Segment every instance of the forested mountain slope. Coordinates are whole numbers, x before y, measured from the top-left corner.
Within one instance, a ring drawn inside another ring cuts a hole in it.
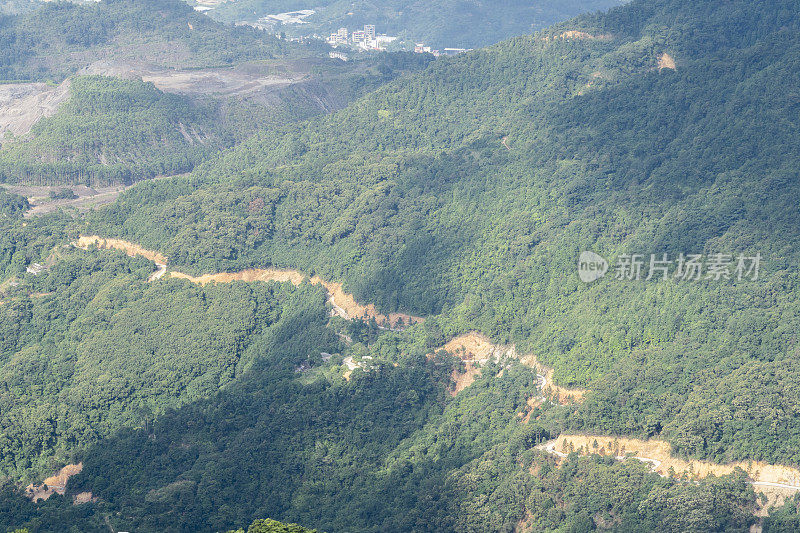
[[[604,15],[584,16],[541,33],[433,64],[419,74],[391,83],[332,115],[260,134],[183,177],[144,183],[126,192],[114,206],[76,221],[59,215],[21,223],[24,199],[3,193],[0,241],[3,347],[0,375],[3,471],[9,482],[0,501],[2,527],[59,532],[67,522],[82,531],[221,531],[267,516],[329,531],[748,531],[760,501],[744,472],[694,479],[659,477],[643,462],[569,453],[558,461],[540,445],[559,434],[581,432],[667,440],[678,455],[718,462],[758,460],[792,466],[800,465],[800,379],[796,333],[800,329],[798,208],[800,19],[793,1],[640,0]],[[425,322],[402,332],[380,330],[375,324],[331,319],[319,287],[254,283],[199,287],[167,277],[147,284],[154,265],[105,250],[63,248],[80,233],[125,238],[169,257],[170,265],[195,274],[270,267],[294,268],[344,283],[361,301],[426,317]],[[589,389],[580,405],[545,401],[537,370],[511,357],[487,361],[459,393],[452,382],[468,370],[464,354],[436,353],[452,336],[475,329],[553,366],[558,384]],[[61,494],[34,505],[13,489],[79,460],[84,467]],[[608,275],[585,285],[578,276],[579,256],[590,249],[610,261]],[[766,531],[797,529],[797,497],[762,523]],[[677,274],[679,254],[703,254],[702,279]],[[617,260],[641,254],[643,279],[617,279]],[[647,278],[651,256],[674,260],[667,277]],[[760,274],[735,272],[737,256],[759,257]],[[716,253],[731,255],[728,273],[710,268]],[[73,505],[73,498],[89,494],[88,504]]]
[[[213,21],[178,1],[147,0],[134,2],[129,0],[105,0],[81,5],[66,2],[48,2],[35,10],[18,16],[0,16],[0,80],[60,80],[97,59],[126,59],[151,63],[173,68],[218,66],[247,60],[276,58],[299,53],[299,48],[288,46],[275,38],[247,27],[232,28]]]
[[[454,396],[450,377],[464,364],[444,353],[428,355],[442,339],[436,331],[416,327],[401,333],[381,331],[369,324],[327,318],[322,290],[312,285],[245,283],[202,287],[167,277],[148,283],[153,263],[106,250],[80,250],[60,244],[76,223],[53,215],[3,233],[1,266],[17,283],[2,286],[0,365],[3,474],[11,480],[41,480],[49,468],[72,461],[83,466],[63,490],[43,502],[29,503],[10,482],[0,494],[0,527],[9,530],[25,525],[31,532],[63,531],[65,523],[77,531],[223,531],[261,516],[274,516],[331,531],[451,531],[502,530],[529,525],[538,529],[587,528],[594,522],[668,531],[742,530],[755,521],[756,498],[742,473],[690,483],[658,477],[641,463],[572,455],[561,465],[535,446],[560,432],[572,407],[529,401],[539,396],[535,371],[509,359],[486,365],[475,383]],[[46,255],[41,273],[19,273],[20,262]],[[345,355],[363,363],[347,377],[342,373]]]
[[[287,135],[262,135],[188,178],[136,189],[92,223],[100,233],[125,235],[201,272],[275,263],[343,280],[360,299],[422,315],[443,315],[426,326],[454,334],[474,327],[500,340],[513,340],[555,366],[557,380],[599,390],[571,419],[575,427],[666,437],[687,453],[720,459],[795,461],[797,373],[793,370],[798,322],[797,214],[798,106],[790,87],[798,85],[798,16],[790,2],[663,2],[638,2],[600,16],[585,16],[551,30],[433,65],[410,81],[385,87],[337,114],[302,125]],[[612,259],[622,254],[661,255],[716,253],[762,257],[760,279],[624,281],[611,275],[587,287],[576,278],[576,264],[581,250],[594,250]],[[777,427],[764,421],[760,405],[777,411]],[[264,208],[247,209],[257,197]],[[335,135],[341,128],[354,133],[345,137]]]
[[[153,82],[99,75],[76,76],[60,85],[66,98],[50,116],[42,117],[23,135],[6,134],[0,149],[0,182],[34,185],[87,185],[128,184],[161,175],[174,175],[190,171],[199,163],[244,140],[258,130],[273,129],[280,130],[290,123],[341,108],[350,101],[407,72],[423,68],[431,59],[399,53],[380,56],[357,64],[343,65],[314,62],[291,75],[291,79],[266,82],[263,90],[242,89],[241,94],[203,93],[202,88],[177,91],[170,76]],[[250,70],[265,70],[250,64]],[[214,78],[213,70],[203,74]],[[243,85],[258,83],[246,80]],[[249,70],[247,65],[238,70]]]
[[[198,163],[246,138],[257,129],[268,129],[345,107],[347,103],[408,71],[423,68],[432,58],[407,54],[383,54],[348,63],[328,58],[323,45],[305,46],[287,43],[258,30],[223,25],[195,12],[179,0],[140,3],[130,0],[106,0],[88,5],[48,4],[29,14],[0,19],[0,80],[32,79],[62,82],[58,86],[42,83],[7,83],[0,86],[0,181],[41,185],[102,185],[126,183],[190,171]]]
[[[200,161],[224,147],[232,146],[236,127],[223,122],[221,114],[209,101],[205,106],[194,104],[186,98],[161,92],[150,84],[107,77],[77,77],[71,81],[69,98],[53,117],[43,119],[34,126],[29,138],[10,143],[7,149],[0,151],[0,183],[63,184],[84,183],[88,184],[129,183],[135,180],[190,171]]]

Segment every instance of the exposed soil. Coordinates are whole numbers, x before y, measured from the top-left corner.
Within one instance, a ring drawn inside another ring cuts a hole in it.
[[[162,91],[193,96],[252,96],[262,92],[283,88],[310,79],[310,74],[302,69],[294,70],[284,69],[280,72],[265,64],[251,63],[234,67],[182,70],[165,68],[144,62],[103,60],[96,62],[81,70],[78,74],[87,75],[100,75],[117,77],[125,79],[140,79],[145,82],[151,82]]]
[[[120,250],[131,256],[141,256],[156,263],[166,265],[168,261],[166,257],[159,253],[145,249],[135,244],[119,239],[103,238],[96,236],[82,236],[75,242],[71,244],[82,249],[88,249],[92,244],[99,248],[114,249]]]
[[[26,489],[26,495],[33,501],[46,500],[55,493],[62,495],[65,493],[67,483],[70,477],[81,472],[83,466],[81,462],[77,464],[70,464],[63,467],[56,475],[46,478],[41,485],[29,485]]]
[[[170,276],[184,279],[203,285],[210,283],[227,283],[235,281],[243,281],[247,282],[264,281],[290,282],[299,286],[306,278],[310,283],[322,285],[328,293],[330,302],[336,314],[346,319],[374,319],[378,325],[388,328],[396,328],[401,326],[424,321],[424,318],[398,313],[392,313],[387,316],[378,312],[373,304],[363,305],[357,302],[352,294],[345,292],[341,283],[327,281],[317,276],[310,278],[297,270],[268,268],[270,269],[253,269],[232,273],[225,273],[207,274],[195,277],[178,272],[170,272]]]
[[[88,492],[82,492],[74,495],[73,500],[73,505],[79,505],[89,503],[93,503],[98,501],[98,498],[93,496],[92,492],[86,491]]]
[[[9,192],[26,197],[32,206],[25,214],[26,218],[53,212],[63,208],[85,211],[113,203],[122,193],[135,185],[117,185],[105,187],[88,187],[84,185],[52,186],[12,185],[0,184],[5,189]],[[65,189],[71,190],[77,198],[53,200],[50,196],[50,192],[57,192]],[[151,179],[157,180],[180,176],[159,176]]]
[[[379,313],[373,304],[363,305],[357,302],[352,294],[345,292],[341,283],[327,281],[317,276],[309,278],[298,270],[269,268],[267,269],[250,269],[239,272],[207,274],[195,277],[176,271],[169,272],[170,277],[185,279],[193,283],[204,285],[210,283],[229,283],[235,281],[253,282],[258,281],[290,282],[297,286],[307,279],[310,283],[322,285],[326,290],[335,313],[345,319],[374,319],[379,326],[388,329],[396,329],[420,322],[424,322],[424,318],[400,313],[391,313],[387,316]],[[118,249],[131,256],[142,256],[156,263],[158,269],[150,278],[150,282],[159,279],[167,273],[167,258],[158,252],[147,250],[135,244],[119,239],[108,239],[95,236],[81,236],[73,245],[86,250],[91,244],[101,248]]]
[[[569,389],[555,385],[552,381],[553,369],[540,364],[533,354],[518,356],[515,346],[495,344],[486,336],[478,332],[472,331],[456,337],[438,349],[460,358],[467,364],[467,370],[463,373],[453,372],[453,381],[457,384],[456,393],[469,386],[480,373],[480,368],[490,361],[499,362],[502,358],[517,359],[522,363],[536,370],[542,392],[548,398],[557,403],[581,403],[588,391],[584,389]],[[545,398],[535,398],[531,401],[539,401]]]
[[[0,84],[0,144],[4,141],[8,132],[18,137],[27,134],[35,123],[44,117],[53,115],[61,104],[68,99],[69,93],[70,81],[66,80],[56,87],[43,83]]]
[[[539,375],[543,391],[545,395],[556,403],[564,404],[573,403],[582,403],[586,394],[590,391],[586,389],[574,388],[567,388],[556,385],[553,381],[553,369],[542,364],[538,361],[535,355],[530,354],[520,357],[520,362],[535,369]]]
[[[481,368],[473,363],[471,362],[466,362],[464,372],[460,372],[454,369],[451,375],[451,379],[455,386],[449,391],[450,396],[454,397],[459,393],[471,385],[481,374]]]
[[[666,53],[662,53],[658,59],[658,67],[659,71],[666,69],[676,70],[676,63],[673,57]]]

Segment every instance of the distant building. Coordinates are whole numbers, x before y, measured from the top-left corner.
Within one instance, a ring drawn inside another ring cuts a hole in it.
[[[334,51],[329,52],[329,57],[333,59],[338,59],[344,61],[348,61],[348,57],[345,53]]]
[[[340,28],[337,33],[331,34],[327,41],[330,45],[344,44],[348,43],[348,28]]]
[[[391,36],[381,35],[376,36],[376,41],[379,47],[385,44],[391,43],[397,40],[397,37]]]
[[[375,40],[376,34],[376,26],[374,25],[366,25],[365,24],[364,29],[365,36],[367,40]]]
[[[355,43],[359,43],[364,42],[367,40],[366,33],[363,31],[355,31],[351,33],[351,38],[354,44]]]
[[[455,55],[471,51],[471,49],[455,48],[445,48],[444,50],[444,54],[447,55]]]

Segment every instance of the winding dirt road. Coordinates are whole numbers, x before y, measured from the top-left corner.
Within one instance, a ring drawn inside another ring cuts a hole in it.
[[[800,470],[790,467],[753,461],[721,464],[695,460],[688,461],[675,457],[671,454],[671,446],[665,441],[645,441],[634,439],[584,435],[563,435],[536,447],[561,459],[567,457],[568,453],[561,450],[574,450],[581,454],[596,453],[602,455],[613,455],[616,460],[621,461],[632,459],[648,464],[654,472],[664,478],[672,476],[678,477],[687,476],[691,479],[701,479],[710,475],[721,476],[733,473],[737,467],[747,472],[750,483],[756,491],[764,494],[768,499],[759,505],[757,515],[766,516],[769,506],[781,505],[785,500],[800,491]]]
[[[85,250],[94,245],[100,248],[120,250],[131,256],[142,256],[154,262],[157,269],[147,280],[151,282],[161,279],[166,275],[173,278],[185,279],[193,283],[204,285],[211,283],[228,283],[236,281],[252,282],[263,281],[290,282],[297,286],[307,280],[311,283],[321,285],[325,288],[334,314],[348,320],[360,319],[369,320],[374,319],[381,329],[399,331],[412,324],[424,322],[424,318],[400,313],[380,314],[373,304],[364,305],[357,302],[353,295],[344,291],[342,284],[325,280],[318,276],[309,277],[297,270],[268,268],[264,269],[251,269],[230,273],[226,272],[193,276],[175,271],[168,271],[168,258],[158,252],[147,250],[136,244],[119,239],[105,238],[93,234],[93,236],[82,236],[72,245]]]

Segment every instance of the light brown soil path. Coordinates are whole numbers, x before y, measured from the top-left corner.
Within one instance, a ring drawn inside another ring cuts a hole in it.
[[[167,258],[163,255],[157,252],[147,250],[138,245],[123,240],[110,238],[103,238],[95,235],[93,236],[81,236],[77,241],[72,243],[75,246],[84,250],[93,245],[100,248],[121,250],[130,256],[141,256],[158,264],[167,264]]]
[[[348,320],[357,319],[374,319],[379,326],[388,329],[401,329],[405,326],[420,322],[424,322],[424,318],[400,313],[393,313],[386,315],[379,313],[373,304],[364,305],[356,301],[353,295],[345,292],[341,283],[331,282],[316,276],[310,278],[301,272],[293,269],[250,269],[238,272],[209,274],[194,276],[174,271],[169,272],[169,277],[184,279],[196,284],[205,285],[211,283],[228,283],[236,281],[252,282],[263,281],[290,282],[297,286],[307,279],[310,283],[322,285],[328,293],[330,302],[336,314]],[[149,281],[154,281],[164,276],[167,272],[167,258],[158,252],[147,250],[138,245],[119,239],[103,238],[94,234],[93,236],[82,236],[73,244],[77,247],[85,249],[92,245],[102,248],[118,249],[132,256],[142,256],[155,262],[159,269],[150,277]]]
[[[673,456],[671,445],[665,441],[655,440],[643,440],[618,437],[583,435],[563,435],[538,447],[560,458],[566,457],[572,450],[584,455],[594,453],[601,455],[612,456],[619,460],[633,459],[649,464],[654,471],[663,477],[687,478],[691,480],[702,479],[711,475],[718,476],[729,475],[739,468],[746,472],[755,491],[767,496],[768,502],[761,505],[759,512],[762,517],[770,505],[781,504],[787,497],[800,492],[800,469],[781,465],[774,465],[757,461],[742,461],[725,464],[696,460],[688,460]]]

